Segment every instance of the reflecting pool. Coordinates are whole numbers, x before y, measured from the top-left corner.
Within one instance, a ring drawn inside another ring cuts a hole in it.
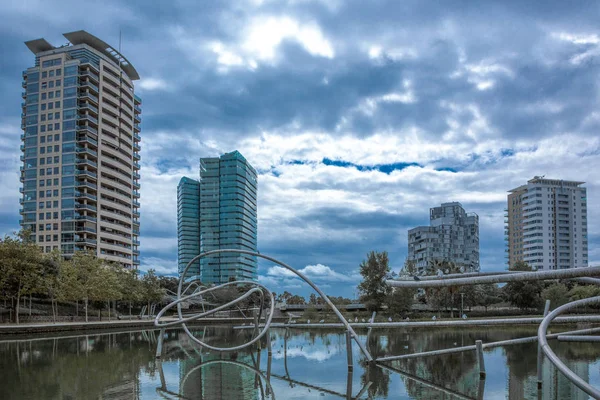
[[[485,399],[538,399],[536,362],[537,358],[537,343],[530,343],[496,348],[485,352],[486,380],[480,382],[476,354],[472,351],[433,357],[417,358],[387,363],[390,369],[366,364],[357,345],[353,343],[353,371],[348,373],[345,335],[339,330],[271,329],[272,356],[269,360],[265,339],[261,344],[262,350],[217,353],[203,351],[179,329],[166,331],[163,356],[159,361],[155,357],[158,331],[137,331],[84,335],[75,334],[25,340],[0,340],[0,399],[256,399],[354,398],[393,399],[464,399],[481,397],[481,390]],[[395,355],[474,344],[476,339],[488,342],[535,335],[536,328],[494,329],[413,329],[373,330],[368,339],[369,349],[374,356]],[[600,386],[600,346],[592,343],[560,343],[551,340],[552,347],[574,372],[596,386]],[[544,399],[588,399],[587,395],[574,386],[548,362],[544,362],[543,371],[545,384],[539,396]],[[252,330],[237,330],[227,327],[195,328],[195,334],[214,346],[234,346],[249,338]],[[367,331],[359,332],[362,342],[367,341]]]

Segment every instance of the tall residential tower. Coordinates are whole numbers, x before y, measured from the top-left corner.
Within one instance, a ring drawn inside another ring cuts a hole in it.
[[[505,237],[507,241],[508,263],[510,268],[518,262],[523,261],[536,269],[564,269],[588,266],[587,200],[586,189],[581,186],[584,182],[558,180],[536,176],[523,185],[509,191],[507,208],[505,210]]]
[[[98,38],[84,31],[63,34],[70,43],[56,48],[44,39],[30,40],[25,43],[35,56],[35,65],[23,72],[22,134],[21,201],[22,227],[31,230],[36,242],[46,252],[59,249],[66,258],[78,250],[91,251],[98,256],[130,268],[136,268],[139,263],[139,192],[141,99],[134,94],[133,81],[140,79],[135,68],[116,50]]]
[[[257,252],[257,175],[255,170],[237,150],[217,158],[200,158],[200,182],[185,177],[181,180],[178,189],[178,263],[180,274],[194,256],[202,252],[220,249],[239,249]],[[223,284],[232,279],[239,280],[255,280],[257,276],[257,262],[256,257],[233,253],[227,253],[201,259],[200,265],[190,269],[187,277],[195,276],[199,270],[200,279],[205,283]]]
[[[408,231],[408,259],[416,263],[417,270],[421,273],[427,269],[432,267],[434,263],[444,261],[453,262],[461,266],[467,271],[479,271],[480,266],[479,259],[479,220],[476,213],[467,213],[459,202],[450,202],[430,209],[430,226],[422,226],[414,228]]]

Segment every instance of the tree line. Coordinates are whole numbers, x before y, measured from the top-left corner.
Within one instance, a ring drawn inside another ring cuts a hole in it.
[[[50,300],[53,318],[57,318],[59,302],[75,302],[78,311],[80,301],[83,306],[87,323],[90,303],[107,304],[110,314],[111,302],[116,309],[116,301],[128,303],[130,312],[133,305],[147,304],[149,309],[151,303],[163,300],[166,285],[174,285],[170,280],[157,277],[154,271],[150,270],[140,279],[137,270],[124,268],[119,265],[97,258],[92,252],[75,252],[71,259],[65,260],[58,251],[43,253],[41,249],[30,237],[30,232],[22,231],[0,239],[0,300],[13,311],[13,322],[18,323],[21,303],[25,298],[33,295]]]
[[[455,310],[464,310],[476,306],[483,306],[487,310],[489,306],[503,302],[524,310],[541,308],[548,298],[551,302],[552,309],[574,300],[600,295],[600,290],[597,286],[564,281],[545,282],[539,281],[510,282],[500,288],[495,284],[491,284],[429,288],[420,291],[408,288],[393,288],[386,284],[386,280],[404,276],[419,280],[418,275],[444,275],[464,272],[464,268],[455,263],[442,260],[432,262],[422,271],[418,271],[414,262],[408,259],[398,275],[391,271],[387,252],[370,251],[360,265],[360,270],[363,280],[358,286],[361,301],[371,311],[380,310],[385,304],[392,315],[410,311],[415,302],[426,304],[438,311],[449,310],[452,318]],[[531,267],[524,262],[518,262],[510,269],[514,271],[532,271]]]

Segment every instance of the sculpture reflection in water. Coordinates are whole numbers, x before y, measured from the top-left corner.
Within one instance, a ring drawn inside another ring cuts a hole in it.
[[[177,390],[174,384],[166,379],[162,361],[158,360],[156,365],[158,369],[161,384],[155,391],[164,398],[191,399],[251,399],[262,398],[275,399],[277,395],[272,385],[272,379],[287,383],[289,387],[296,390],[302,388],[324,394],[349,400],[364,397],[373,382],[366,382],[357,393],[353,396],[353,371],[348,369],[346,377],[346,392],[344,393],[322,387],[299,378],[293,377],[288,366],[289,330],[285,330],[282,337],[276,334],[258,343],[255,351],[220,352],[216,353],[198,351],[198,346],[194,346],[193,342],[182,340],[166,343],[164,356],[161,360],[174,359],[179,360],[179,384]],[[238,340],[236,332],[218,328],[205,328],[200,332],[194,332],[207,342],[217,340],[229,342]],[[273,351],[269,351],[269,340],[278,341],[283,339],[283,343],[277,354],[283,353],[284,374],[271,373],[273,357]],[[330,343],[332,333],[320,334],[326,343]],[[266,355],[266,364],[261,367],[261,360]]]

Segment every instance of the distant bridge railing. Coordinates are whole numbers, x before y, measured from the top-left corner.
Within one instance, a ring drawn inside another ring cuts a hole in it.
[[[324,304],[315,304],[317,305],[309,304],[300,305],[298,304],[283,304],[278,307],[281,311],[298,311],[302,310],[303,311],[309,308],[313,308],[321,312],[324,309],[328,309],[330,305]],[[353,311],[362,310],[367,310],[365,304],[361,304],[355,303],[357,304],[337,305],[335,306],[341,310]],[[387,309],[387,306],[382,307]]]

